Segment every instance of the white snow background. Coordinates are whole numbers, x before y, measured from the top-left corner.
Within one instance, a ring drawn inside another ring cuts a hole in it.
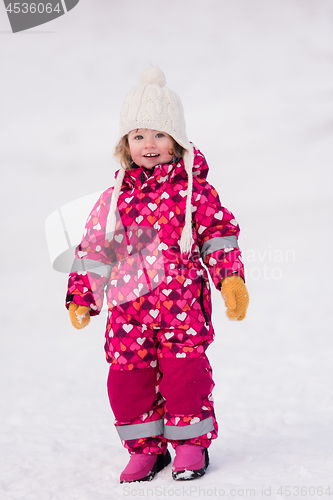
[[[223,498],[263,497],[278,498],[329,498],[333,495],[333,423],[332,254],[333,8],[332,0],[205,0],[133,1],[82,0],[72,11],[58,19],[25,32],[12,34],[3,4],[0,8],[1,100],[1,344],[0,355],[1,416],[0,433],[0,498],[7,500],[104,500],[118,498]],[[179,484],[172,480],[170,465],[148,484],[119,485],[119,474],[129,459],[115,431],[106,392],[107,365],[103,356],[105,312],[80,333],[72,328],[64,304],[67,276],[53,271],[47,251],[44,224],[49,214],[64,204],[112,185],[117,163],[111,158],[118,133],[119,112],[124,98],[150,63],[159,65],[166,74],[167,85],[181,96],[185,110],[188,136],[204,153],[210,166],[209,181],[218,189],[223,205],[232,210],[241,226],[240,246],[243,250],[250,301],[247,319],[240,323],[228,322],[219,292],[213,289],[215,341],[207,352],[214,370],[216,411],[219,423],[219,437],[210,448],[211,464],[202,480]]]

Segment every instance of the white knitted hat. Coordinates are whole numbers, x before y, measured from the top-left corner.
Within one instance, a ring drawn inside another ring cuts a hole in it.
[[[185,223],[181,236],[180,247],[182,253],[189,253],[193,242],[192,235],[191,204],[193,177],[192,172],[194,156],[193,148],[186,136],[184,114],[182,104],[179,97],[176,93],[165,87],[166,81],[164,73],[156,66],[142,72],[139,79],[140,85],[132,89],[126,97],[122,109],[120,119],[120,135],[117,143],[132,130],[144,128],[166,132],[185,150],[183,158],[188,178]],[[117,203],[124,176],[125,170],[121,168],[117,177],[111,203],[107,226],[107,237],[111,239],[115,228]]]

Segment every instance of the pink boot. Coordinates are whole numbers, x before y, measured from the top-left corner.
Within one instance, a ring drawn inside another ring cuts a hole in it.
[[[126,467],[122,472],[120,478],[120,483],[128,482],[141,481],[148,481],[152,480],[156,473],[160,471],[171,462],[171,458],[170,454],[167,449],[164,453],[155,455],[143,454],[142,453],[132,454],[131,455],[129,462]]]
[[[176,455],[172,469],[172,477],[176,480],[191,480],[203,476],[208,466],[209,462],[208,450],[201,446],[184,444],[176,447]]]

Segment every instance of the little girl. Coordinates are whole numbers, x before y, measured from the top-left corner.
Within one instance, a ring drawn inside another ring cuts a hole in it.
[[[245,317],[248,299],[238,241],[239,227],[231,212],[221,206],[217,192],[206,180],[208,169],[204,156],[187,139],[182,105],[179,96],[165,86],[165,76],[158,67],[142,72],[140,83],[126,97],[121,114],[119,141],[115,149],[115,156],[122,166],[117,173],[115,187],[107,189],[100,197],[89,216],[82,241],[76,250],[76,255],[70,275],[66,302],[73,326],[79,330],[88,324],[91,316],[99,314],[106,291],[108,310],[105,350],[110,367],[107,385],[110,403],[115,417],[115,425],[123,444],[130,452],[130,461],[119,477],[121,482],[147,481],[172,461],[167,446],[169,441],[176,452],[171,474],[175,480],[188,480],[204,475],[208,464],[208,448],[217,435],[217,423],[215,418],[212,395],[214,385],[211,367],[205,353],[214,336],[211,320],[211,304],[209,278],[204,263],[216,288],[220,289],[227,308],[229,319],[241,320]]]

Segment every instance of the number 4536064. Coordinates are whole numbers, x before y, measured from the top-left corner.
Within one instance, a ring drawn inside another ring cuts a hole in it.
[[[59,3],[54,6],[50,3],[41,3],[43,2],[35,3],[31,3],[29,4],[25,2],[23,3],[17,2],[13,2],[15,3],[10,3],[6,9],[7,12],[12,13],[28,13],[32,14],[37,13],[50,13],[55,12],[60,13],[62,12],[62,8]]]
[[[330,486],[326,487],[318,486],[281,486],[277,491],[277,495],[289,496],[296,497],[294,496],[305,497],[313,497],[317,498],[323,496],[331,496],[333,493]]]

